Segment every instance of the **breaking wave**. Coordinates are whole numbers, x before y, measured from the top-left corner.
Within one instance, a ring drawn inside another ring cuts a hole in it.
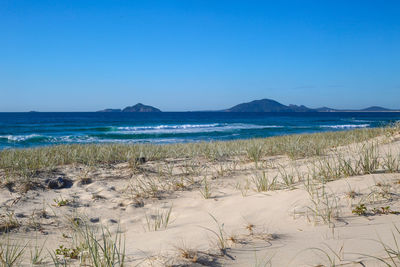
[[[260,125],[250,124],[236,123],[232,124],[216,123],[211,124],[192,124],[170,125],[144,126],[130,126],[116,127],[112,128],[112,133],[129,134],[156,134],[179,133],[190,133],[211,132],[230,131],[234,130],[251,129],[276,128],[282,128],[285,126],[271,125]]]
[[[324,128],[341,129],[359,128],[366,128],[370,126],[370,124],[346,124],[344,125],[321,125],[320,127]]]

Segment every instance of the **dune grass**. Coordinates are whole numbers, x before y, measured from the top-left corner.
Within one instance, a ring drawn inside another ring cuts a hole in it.
[[[20,266],[24,252],[25,249],[27,245],[25,244],[26,245],[17,242],[19,241],[11,241],[8,235],[6,238],[4,236],[0,236],[0,266],[8,267],[19,266]]]
[[[333,193],[329,193],[327,188],[325,184],[317,185],[310,181],[305,187],[308,194],[309,194],[310,204],[307,208],[307,216],[308,220],[317,223],[321,222],[328,225],[332,228],[334,227],[334,220],[339,218],[341,211],[339,205],[339,200],[337,196]]]
[[[125,162],[136,162],[136,159],[144,157],[147,161],[162,160],[169,158],[203,158],[213,161],[221,161],[225,159],[241,156],[252,161],[257,165],[263,157],[277,155],[287,155],[292,159],[323,155],[326,149],[363,141],[398,130],[398,126],[381,128],[359,129],[348,131],[328,132],[312,134],[290,135],[266,138],[220,142],[208,142],[164,145],[146,144],[135,144],[131,145],[117,144],[83,144],[60,145],[23,149],[8,149],[0,151],[0,170],[3,170],[3,182],[16,176],[26,180],[42,171],[50,171],[60,166],[72,164],[82,164],[88,166],[94,166],[104,164],[113,164]]]
[[[169,209],[165,210],[163,210],[157,209],[154,214],[149,215],[145,214],[146,222],[146,230],[151,231],[166,230],[171,221],[172,205],[171,205]]]
[[[14,214],[15,213],[8,212],[4,214],[0,214],[0,234],[5,232],[9,232],[11,230],[15,228],[18,228],[20,225]]]
[[[72,247],[68,247],[67,245],[61,245],[53,251],[47,251],[50,257],[54,266],[76,266],[77,261],[79,260],[79,266],[108,267],[122,267],[126,265],[125,243],[125,239],[118,229],[116,233],[112,234],[108,229],[102,226],[100,227],[95,227],[82,220],[81,224],[72,224],[75,234],[71,243]]]

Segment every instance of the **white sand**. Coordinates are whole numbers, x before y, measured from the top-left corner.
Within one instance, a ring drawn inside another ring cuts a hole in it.
[[[127,266],[161,266],[185,264],[197,266],[268,266],[261,263],[270,259],[272,266],[329,266],[329,258],[315,247],[321,249],[338,265],[359,266],[383,266],[383,263],[365,255],[386,257],[379,240],[388,245],[394,245],[392,233],[400,219],[400,215],[390,214],[359,216],[351,213],[359,201],[364,201],[369,209],[389,206],[392,211],[400,211],[400,173],[379,173],[340,179],[326,184],[327,191],[332,199],[336,198],[340,216],[329,225],[315,221],[308,207],[312,207],[309,196],[302,182],[296,183],[292,190],[286,189],[257,193],[251,180],[255,172],[254,163],[242,162],[224,176],[217,172],[221,165],[205,163],[202,175],[189,175],[196,181],[201,181],[206,173],[211,187],[211,198],[205,199],[195,185],[187,190],[164,193],[160,199],[148,198],[142,199],[144,206],[140,207],[128,188],[137,177],[155,179],[160,176],[156,170],[166,168],[164,163],[148,162],[141,166],[148,171],[132,173],[127,164],[120,164],[110,168],[91,169],[87,174],[94,181],[87,185],[80,185],[78,180],[86,172],[83,166],[65,166],[58,169],[59,174],[46,174],[51,177],[63,176],[72,179],[74,183],[73,187],[59,190],[37,189],[22,195],[10,192],[5,188],[0,189],[1,213],[14,212],[21,224],[20,228],[11,231],[10,236],[14,239],[33,240],[28,247],[34,245],[36,239],[39,244],[45,241],[45,250],[53,250],[61,245],[72,247],[72,233],[70,218],[81,216],[94,221],[93,225],[105,225],[115,234],[119,226],[126,241]],[[277,166],[285,166],[288,172],[295,171],[306,175],[310,168],[310,158],[291,162],[285,156],[263,159],[262,167],[272,178],[278,171]],[[171,220],[166,229],[151,231],[147,230],[146,215],[150,217],[157,212],[166,212],[172,206]],[[223,226],[227,249],[225,256],[220,256],[214,231],[218,231],[218,227],[212,216]],[[381,143],[378,148],[382,157],[390,149],[394,155],[399,155],[400,142],[395,140],[389,144]],[[182,257],[182,250],[197,250],[196,263]],[[173,173],[179,178],[183,162],[174,162]],[[56,207],[54,198],[71,201],[68,206]],[[238,184],[244,187],[247,179],[250,183],[249,191],[238,189]],[[339,149],[343,151],[357,151],[354,145]],[[349,187],[358,195],[353,199],[348,197]],[[383,196],[379,193],[387,187],[391,193]],[[35,231],[32,226],[36,221],[40,226],[40,231]],[[43,209],[48,214],[48,218],[39,218]],[[225,162],[222,166],[234,166]],[[77,265],[78,261],[72,261],[71,265]],[[350,153],[347,157],[358,156]],[[252,224],[251,231],[247,227]]]

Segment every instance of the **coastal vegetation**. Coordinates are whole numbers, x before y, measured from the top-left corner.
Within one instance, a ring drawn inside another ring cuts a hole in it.
[[[317,156],[322,155],[328,149],[368,140],[381,135],[389,135],[396,131],[397,127],[358,129],[350,131],[343,131],[309,134],[280,136],[267,138],[229,141],[158,145],[152,144],[135,144],[131,145],[117,144],[82,144],[60,145],[22,149],[6,149],[0,151],[0,169],[5,172],[5,178],[8,179],[12,176],[33,177],[40,171],[48,171],[60,166],[72,164],[81,164],[89,166],[94,166],[104,164],[115,164],[125,162],[133,162],[142,157],[149,161],[162,160],[178,157],[188,159],[202,158],[212,161],[218,161],[235,157],[241,157],[257,163],[260,158],[269,156],[286,155],[293,159]]]

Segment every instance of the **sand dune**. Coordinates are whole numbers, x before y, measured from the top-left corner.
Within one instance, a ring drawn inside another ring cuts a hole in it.
[[[395,228],[400,220],[400,177],[399,168],[400,136],[395,134],[388,137],[379,137],[366,142],[339,147],[329,150],[322,156],[297,159],[291,159],[284,155],[264,157],[256,163],[240,156],[217,162],[200,158],[192,159],[170,158],[158,161],[150,161],[133,166],[127,163],[92,167],[76,164],[57,167],[50,172],[38,174],[37,181],[60,177],[71,180],[74,184],[68,188],[58,189],[38,188],[22,193],[4,186],[0,189],[2,224],[8,223],[9,227],[2,230],[2,244],[27,244],[21,264],[29,265],[31,259],[29,251],[44,244],[42,265],[54,265],[47,251],[55,252],[57,248],[78,249],[77,255],[56,253],[60,261],[65,258],[70,266],[77,266],[84,260],[85,248],[81,247],[79,229],[108,229],[112,236],[119,235],[125,240],[125,266],[364,266],[384,266],[376,257],[391,262],[382,244],[393,247],[400,234]]]

